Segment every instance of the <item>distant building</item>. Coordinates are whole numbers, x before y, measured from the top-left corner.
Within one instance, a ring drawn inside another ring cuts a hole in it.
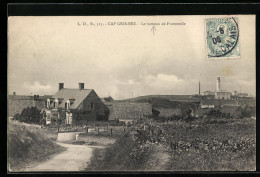
[[[218,76],[216,82],[216,88],[215,95],[215,99],[221,99],[226,100],[231,99],[231,94],[232,96],[231,92],[221,90],[220,85],[221,87],[221,83],[220,76]]]
[[[248,94],[246,93],[238,93],[237,96],[241,98],[248,97]]]
[[[238,93],[235,89],[232,93],[232,96],[237,96]]]
[[[214,92],[212,91],[206,90],[208,91],[204,91],[203,94],[205,96],[214,95]]]
[[[230,100],[232,99],[228,100],[214,99],[203,99],[205,100],[201,100],[200,107],[200,108],[204,109],[205,108],[219,108],[225,106],[238,106],[239,104],[240,103],[236,100]]]
[[[24,109],[28,107],[35,107],[40,110],[44,108],[45,106],[46,101],[48,97],[51,97],[48,95],[41,96],[37,95],[32,96],[26,95],[16,95],[16,92],[14,92],[13,95],[8,95],[8,116],[10,117],[14,116],[14,115],[19,113],[20,114],[23,110]]]
[[[215,99],[222,99],[227,100],[231,99],[231,92],[225,91],[217,91],[219,92],[215,92]]]

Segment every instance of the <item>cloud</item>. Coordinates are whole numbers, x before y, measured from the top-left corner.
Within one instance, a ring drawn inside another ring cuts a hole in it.
[[[25,82],[23,85],[23,86],[27,91],[32,93],[35,94],[39,94],[41,95],[51,93],[54,91],[52,86],[47,84],[48,85],[43,85],[39,82],[38,81],[34,81],[33,84],[32,84]]]
[[[160,88],[165,88],[163,89],[168,88],[168,89],[170,88],[174,88],[176,86],[184,83],[184,81],[178,78],[178,77],[174,75],[160,74],[155,75],[157,76],[149,75],[145,78],[146,85],[147,84],[151,86],[151,87]]]
[[[152,75],[148,75],[145,79],[144,83],[148,89],[156,91],[155,92],[151,94],[193,94],[194,92],[194,86],[197,84],[195,80],[181,79],[175,75],[171,74],[169,75],[160,73],[154,76]]]

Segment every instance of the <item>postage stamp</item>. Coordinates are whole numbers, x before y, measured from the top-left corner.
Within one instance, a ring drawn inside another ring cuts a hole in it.
[[[205,24],[206,22],[206,42],[207,54],[207,58],[240,58],[239,41],[239,33],[238,18],[236,17],[222,17],[220,18],[210,18],[206,19]]]

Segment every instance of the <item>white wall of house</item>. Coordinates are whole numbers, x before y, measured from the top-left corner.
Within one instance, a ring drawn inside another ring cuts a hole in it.
[[[201,105],[201,108],[214,108],[214,105]]]

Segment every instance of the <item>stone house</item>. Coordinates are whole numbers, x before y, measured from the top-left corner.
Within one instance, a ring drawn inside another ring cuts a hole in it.
[[[56,117],[64,119],[67,114],[71,112],[73,113],[74,111],[74,116],[72,113],[72,117],[75,116],[75,112],[80,113],[77,115],[81,115],[81,119],[88,120],[98,120],[99,116],[105,116],[106,112],[106,105],[102,102],[100,98],[97,94],[93,89],[85,89],[84,87],[84,83],[79,83],[79,88],[75,89],[71,88],[64,88],[64,83],[59,83],[59,89],[51,98],[47,99],[46,105],[48,109],[50,109],[52,113],[52,117]]]

